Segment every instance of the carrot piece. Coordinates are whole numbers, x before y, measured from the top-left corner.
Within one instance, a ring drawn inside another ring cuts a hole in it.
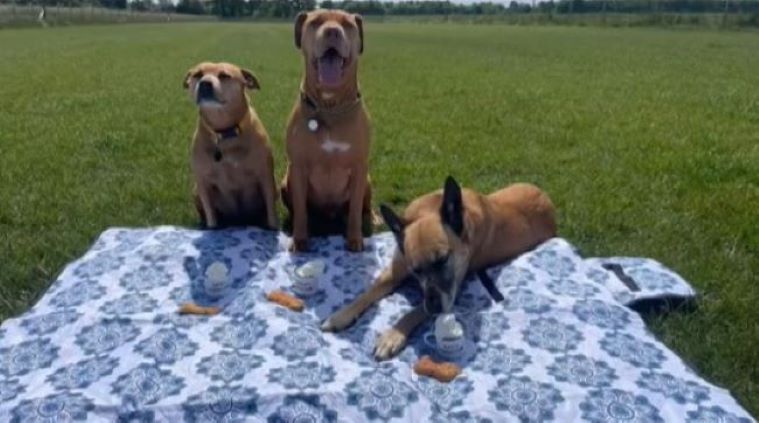
[[[207,307],[201,306],[191,303],[186,303],[181,305],[179,312],[181,314],[206,315],[210,316],[218,314],[221,310],[217,307]]]
[[[303,301],[280,290],[271,292],[267,295],[267,299],[278,304],[290,309],[294,311],[300,312],[304,310],[304,305]]]
[[[415,372],[420,375],[431,377],[441,382],[449,382],[457,377],[461,373],[461,369],[456,364],[449,362],[444,362],[438,363],[432,360],[429,356],[425,355],[415,364],[414,369]]]

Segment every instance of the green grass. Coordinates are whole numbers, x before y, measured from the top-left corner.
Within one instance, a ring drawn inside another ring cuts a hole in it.
[[[709,380],[729,388],[753,414],[759,415],[759,219],[759,39],[756,34],[645,29],[369,24],[361,74],[362,88],[375,125],[371,161],[376,200],[401,206],[419,194],[440,187],[445,175],[453,174],[464,184],[486,192],[513,181],[532,181],[550,192],[560,212],[560,232],[590,256],[624,255],[653,257],[674,268],[694,284],[703,295],[698,311],[648,319],[654,332]],[[180,85],[189,66],[204,59],[233,61],[255,70],[263,87],[253,101],[273,139],[278,179],[285,169],[283,138],[285,120],[296,95],[301,67],[288,24],[177,24],[14,30],[0,31],[0,272],[0,318],[21,314],[37,299],[66,263],[84,252],[97,235],[109,226],[193,225],[196,221],[190,197],[189,148],[195,112]]]
[[[151,22],[164,23],[169,19],[173,22],[196,22],[214,20],[218,17],[207,15],[193,15],[172,13],[168,14],[160,12],[139,11],[86,6],[78,7],[66,7],[59,4],[55,5],[48,4],[46,11],[45,26],[123,23],[147,23]],[[44,26],[37,20],[41,9],[39,5],[30,3],[25,5],[13,4],[0,4],[0,29],[4,28],[39,27]]]

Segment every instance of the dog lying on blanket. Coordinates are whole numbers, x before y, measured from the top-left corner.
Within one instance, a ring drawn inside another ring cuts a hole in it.
[[[523,183],[514,184],[488,195],[483,195],[468,189],[462,190],[455,180],[449,176],[443,190],[430,193],[418,198],[409,205],[401,218],[383,204],[380,208],[382,216],[396,238],[398,247],[390,266],[384,269],[368,290],[342,309],[325,320],[321,329],[325,331],[339,331],[351,325],[370,306],[392,292],[410,275],[417,280],[423,289],[424,300],[378,338],[374,353],[377,360],[385,360],[397,354],[405,346],[408,336],[421,323],[434,314],[451,312],[462,283],[468,274],[505,261],[529,250],[556,235],[555,209],[549,197],[536,186]]]

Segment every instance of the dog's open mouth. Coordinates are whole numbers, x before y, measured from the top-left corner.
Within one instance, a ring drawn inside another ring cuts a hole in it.
[[[211,83],[205,82],[200,82],[196,89],[196,102],[198,106],[213,107],[220,107],[223,103],[217,98],[213,87]]]
[[[196,103],[198,107],[205,108],[220,108],[224,106],[224,103],[221,102],[215,99],[198,99]]]
[[[336,86],[341,83],[345,67],[347,66],[348,60],[342,56],[335,48],[328,48],[316,61],[316,65],[320,84],[327,86]]]

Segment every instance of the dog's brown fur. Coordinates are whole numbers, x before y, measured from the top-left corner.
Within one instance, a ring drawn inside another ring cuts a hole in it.
[[[359,56],[363,50],[363,30],[361,17],[340,11],[316,11],[299,14],[295,22],[295,45],[303,52],[305,73],[301,83],[301,93],[309,100],[299,97],[289,119],[286,136],[286,146],[289,162],[286,175],[282,184],[282,198],[291,215],[293,243],[291,251],[304,251],[308,249],[308,238],[319,220],[329,219],[345,222],[337,228],[345,235],[348,249],[352,251],[363,251],[362,221],[370,216],[371,190],[368,172],[370,129],[369,117],[360,98],[357,76]],[[331,48],[345,59],[339,84],[326,84],[321,80],[317,62]],[[310,119],[318,119],[318,130],[309,130],[308,124]]]
[[[370,289],[325,321],[321,329],[329,331],[338,331],[350,326],[367,308],[395,290],[402,281],[413,271],[425,292],[425,304],[418,306],[406,315],[393,327],[378,338],[375,353],[376,359],[386,359],[398,353],[404,346],[407,338],[414,328],[428,318],[427,303],[431,295],[438,295],[442,286],[452,283],[441,306],[443,312],[450,312],[457,292],[466,275],[505,261],[531,249],[556,234],[555,208],[548,196],[535,186],[522,183],[514,184],[488,195],[482,195],[466,188],[462,191],[450,177],[444,190],[425,195],[410,203],[401,219],[383,205],[383,216],[397,239],[399,247],[390,266],[379,275]],[[437,272],[448,276],[435,280],[432,272],[427,274],[430,265],[439,262],[442,258],[444,262]]]
[[[264,226],[273,229],[278,229],[279,225],[275,204],[277,197],[276,183],[274,179],[273,159],[267,132],[249,102],[245,89],[259,89],[259,83],[251,72],[228,63],[214,63],[204,62],[190,69],[184,79],[184,85],[193,101],[198,103],[199,115],[192,148],[191,165],[195,182],[194,199],[202,223],[209,228],[246,225]],[[198,99],[200,81],[211,84],[216,101]],[[223,140],[220,133],[233,127],[231,136],[225,135]]]

